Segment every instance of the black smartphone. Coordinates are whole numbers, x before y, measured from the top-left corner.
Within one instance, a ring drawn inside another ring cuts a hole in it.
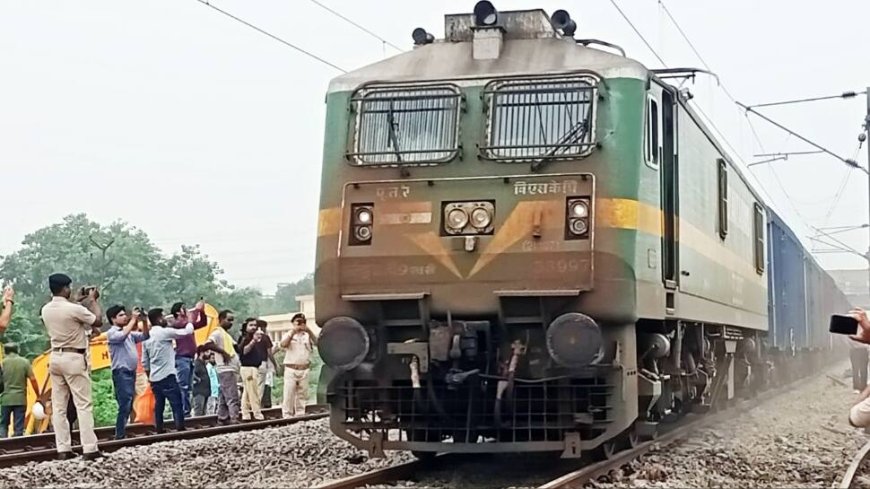
[[[848,315],[841,315],[835,314],[831,316],[829,331],[830,333],[850,335],[855,335],[858,331],[858,322],[852,317]]]

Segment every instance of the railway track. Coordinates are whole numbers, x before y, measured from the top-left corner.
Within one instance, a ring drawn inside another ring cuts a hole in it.
[[[255,430],[269,427],[293,424],[298,422],[323,418],[329,414],[326,406],[314,405],[306,407],[307,415],[284,419],[279,408],[263,409],[265,420],[245,422],[228,425],[219,425],[215,415],[190,418],[185,421],[186,431],[175,431],[168,428],[166,432],[158,434],[153,426],[142,424],[132,424],[127,426],[127,438],[120,440],[114,440],[114,427],[100,427],[95,430],[100,450],[104,452],[110,452],[124,447],[150,444],[165,441],[200,438],[234,432]],[[0,467],[9,467],[35,461],[53,460],[56,455],[56,446],[53,432],[28,436],[0,439]],[[78,431],[73,431],[73,452],[82,453]]]
[[[862,487],[867,487],[867,481],[858,481],[859,477],[864,476],[865,478],[870,476],[870,442],[868,442],[856,453],[838,485],[839,489],[846,489]]]
[[[797,382],[762,393],[751,399],[737,401],[727,408],[708,414],[689,414],[652,440],[646,441],[616,453],[607,460],[584,464],[575,470],[578,460],[564,460],[561,476],[548,480],[543,476],[536,481],[534,476],[529,477],[524,481],[518,481],[518,485],[527,486],[530,482],[539,489],[574,489],[618,469],[657,447],[667,446],[687,437],[700,428],[721,422],[739,413],[756,407],[794,388]],[[465,459],[472,459],[472,456],[457,454],[443,454],[431,461],[413,461],[333,481],[320,485],[317,489],[353,489],[375,485],[387,485],[403,480],[417,480],[424,474],[450,462],[457,470],[461,470]],[[864,461],[870,460],[870,442],[861,453]],[[480,470],[479,466],[472,463],[468,465],[473,470]],[[499,464],[498,459],[494,457],[494,463]]]

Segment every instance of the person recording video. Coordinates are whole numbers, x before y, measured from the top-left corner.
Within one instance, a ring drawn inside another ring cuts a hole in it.
[[[852,426],[860,428],[866,428],[870,427],[870,386],[865,386],[861,392],[856,402],[850,410],[849,417],[849,422]],[[849,316],[857,323],[856,333],[848,336],[857,345],[865,346],[870,345],[870,319],[862,308],[855,307],[850,311]],[[858,362],[860,365],[863,361],[864,377],[865,384],[866,382],[867,349],[862,355],[863,360]],[[855,377],[855,363],[853,359],[853,380]],[[850,351],[850,359],[854,358]]]

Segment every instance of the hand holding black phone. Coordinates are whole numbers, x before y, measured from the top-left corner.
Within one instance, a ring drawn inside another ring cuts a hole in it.
[[[829,329],[829,333],[849,335],[857,335],[859,326],[858,323],[851,315],[843,315],[835,314],[831,316]]]

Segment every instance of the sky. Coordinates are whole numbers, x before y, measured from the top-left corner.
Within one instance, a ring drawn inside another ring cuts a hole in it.
[[[193,0],[92,0],[87,2],[7,0],[0,2],[0,213],[0,256],[16,251],[26,234],[79,211],[104,224],[120,219],[146,231],[160,248],[171,254],[183,244],[197,244],[223,267],[227,281],[272,293],[278,283],[294,281],[313,270],[320,171],[323,145],[324,97],[329,80],[340,73]],[[614,0],[669,67],[710,65],[722,82],[701,75],[687,87],[744,164],[759,160],[753,154],[813,149],[759,119],[745,116],[724,92],[747,104],[860,91],[870,84],[870,63],[866,63],[866,19],[870,17],[870,1],[842,0],[832,9],[802,0],[735,0],[728,2],[688,0]],[[750,167],[747,175],[810,248],[812,228],[860,225],[868,221],[868,176],[827,155],[809,155]],[[310,0],[212,0],[214,4],[348,71],[399,53],[394,48],[334,16]],[[443,14],[472,11],[474,1],[392,0],[318,0],[392,43],[410,50],[412,29],[421,26],[443,38]],[[764,113],[838,154],[867,165],[866,147],[856,154],[866,103],[863,96],[849,100],[834,100],[766,109]],[[492,0],[498,9],[567,9],[579,25],[577,37],[604,39],[624,47],[628,55],[653,68],[662,66],[609,0],[568,1]],[[852,254],[817,254],[825,268],[862,268],[867,261]],[[836,234],[842,242],[862,252],[868,248],[867,229]],[[699,59],[666,14],[671,13],[704,60]]]

